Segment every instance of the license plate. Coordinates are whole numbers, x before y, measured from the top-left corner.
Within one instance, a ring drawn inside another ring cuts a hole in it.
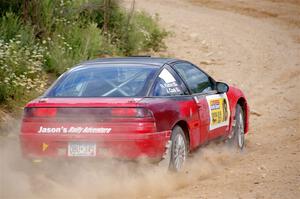
[[[68,156],[79,157],[91,157],[96,156],[96,143],[92,143],[78,142],[70,142],[68,145]]]

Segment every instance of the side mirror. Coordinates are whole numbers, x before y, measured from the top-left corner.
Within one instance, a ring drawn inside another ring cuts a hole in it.
[[[218,93],[224,93],[228,92],[229,88],[229,86],[225,83],[221,82],[217,82],[216,85],[216,89]]]

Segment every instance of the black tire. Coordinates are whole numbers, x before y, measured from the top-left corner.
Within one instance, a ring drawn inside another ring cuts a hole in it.
[[[239,150],[243,150],[245,143],[245,133],[244,128],[245,124],[244,113],[242,108],[238,103],[236,107],[235,120],[235,125],[233,131],[233,135],[229,140],[229,144],[234,148]]]
[[[185,135],[184,132],[180,126],[175,126],[173,130],[172,129],[171,140],[171,148],[170,155],[169,170],[177,172],[181,170],[183,168],[187,158],[188,154],[188,143]]]

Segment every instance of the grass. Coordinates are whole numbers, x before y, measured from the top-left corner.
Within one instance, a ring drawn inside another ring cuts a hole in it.
[[[111,0],[109,5],[105,4],[108,0],[68,0],[54,1],[50,0],[30,1],[15,0],[11,1],[0,1],[1,10],[0,16],[0,106],[9,109],[13,109],[16,107],[23,106],[26,102],[42,93],[51,81],[49,77],[58,76],[65,72],[69,68],[82,61],[99,57],[135,55],[143,53],[156,52],[165,48],[164,39],[170,34],[158,25],[158,16],[151,16],[144,12],[127,11],[118,5],[117,1]]]

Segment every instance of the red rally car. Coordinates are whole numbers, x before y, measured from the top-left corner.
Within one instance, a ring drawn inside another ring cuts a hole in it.
[[[176,59],[144,57],[128,57],[124,58],[112,58],[98,59],[85,62],[67,71],[46,91],[44,95],[28,103],[24,110],[20,136],[21,146],[24,156],[34,159],[57,157],[73,158],[86,157],[111,157],[125,159],[134,159],[145,157],[156,160],[168,158],[169,169],[180,170],[184,164],[189,152],[208,141],[218,138],[227,138],[231,144],[239,149],[244,148],[244,134],[248,133],[249,119],[249,108],[245,97],[241,90],[221,82],[217,82],[211,77],[192,63]]]

